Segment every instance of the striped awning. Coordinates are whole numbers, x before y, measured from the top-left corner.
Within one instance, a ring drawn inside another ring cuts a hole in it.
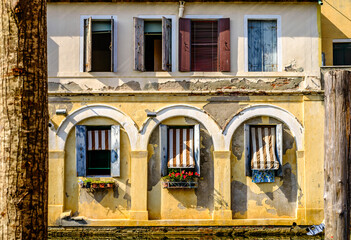
[[[277,170],[279,167],[279,163],[277,159],[275,151],[276,145],[276,130],[275,126],[250,126],[250,138],[251,160],[251,170]]]
[[[193,128],[168,128],[168,147],[169,151],[168,156],[168,168],[191,168],[195,167],[194,154],[194,132]]]
[[[110,130],[88,130],[87,132],[88,136],[87,140],[88,144],[88,150],[110,150],[110,141],[111,143],[110,136]]]

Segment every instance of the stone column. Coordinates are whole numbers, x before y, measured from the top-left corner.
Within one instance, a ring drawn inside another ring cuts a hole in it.
[[[132,151],[131,154],[131,203],[130,220],[148,220],[147,201],[147,163],[148,151]]]
[[[214,167],[214,207],[213,220],[227,220],[232,219],[232,211],[230,210],[231,202],[231,166],[230,161],[231,151],[213,151]]]
[[[49,151],[49,166],[48,177],[49,181],[48,194],[48,225],[55,225],[58,219],[60,221],[60,216],[63,212],[64,208],[64,189],[65,183],[64,172],[65,166],[64,162],[65,152],[63,151]]]

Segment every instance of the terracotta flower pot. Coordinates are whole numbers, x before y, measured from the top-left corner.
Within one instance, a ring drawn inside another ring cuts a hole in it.
[[[97,183],[92,183],[92,188],[98,188],[99,186],[99,184]]]
[[[113,183],[107,183],[107,188],[112,188],[113,187]]]
[[[101,188],[105,188],[105,183],[100,183],[99,186]]]

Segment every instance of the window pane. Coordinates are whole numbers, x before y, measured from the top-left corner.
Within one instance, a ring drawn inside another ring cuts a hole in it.
[[[277,71],[277,20],[248,20],[248,67],[249,71],[266,71],[268,72],[273,71]]]
[[[93,21],[92,24],[92,71],[100,71],[102,72],[111,71],[111,51],[112,47],[111,38],[111,21]]]
[[[217,67],[218,29],[218,21],[192,21],[191,24],[191,71],[217,71]]]
[[[333,46],[333,64],[336,65],[351,65],[351,43],[334,43]]]

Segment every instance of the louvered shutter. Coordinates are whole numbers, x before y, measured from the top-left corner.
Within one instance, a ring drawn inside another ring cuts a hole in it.
[[[78,177],[85,176],[86,176],[86,130],[86,126],[78,125],[77,125],[75,129],[76,143],[76,165],[77,175]]]
[[[120,126],[118,125],[112,125],[111,128],[111,176],[114,177],[119,177],[120,175],[120,163],[121,159],[120,154]]]
[[[194,152],[195,168],[195,172],[197,172],[200,176],[200,148],[201,144],[200,131],[200,125],[198,124],[197,123],[194,127]]]
[[[162,17],[162,70],[167,71],[172,71],[171,60],[172,56],[171,55],[171,33],[172,29],[171,20],[164,17]]]
[[[277,71],[277,22],[276,20],[272,20],[270,21],[262,21],[262,24],[261,29],[262,27],[261,33],[263,48],[263,71],[268,72],[272,72]]]
[[[135,40],[134,60],[135,58],[134,70],[139,71],[145,71],[145,67],[144,58],[145,52],[144,43],[145,45],[144,36],[144,21],[143,19],[134,17],[133,19],[134,23],[134,27],[135,37],[134,42]]]
[[[219,59],[218,61],[219,65],[219,71],[224,72],[230,72],[230,64],[231,66],[230,59],[230,19],[228,18],[223,18],[218,20],[218,29],[219,33],[218,48],[218,53]]]
[[[180,18],[179,21],[179,71],[190,71],[191,67],[191,21],[190,19]]]
[[[111,55],[111,67],[110,71],[113,72],[114,72],[114,63],[115,65],[114,60],[114,20],[112,16],[111,19],[111,41],[110,45]]]
[[[168,127],[166,125],[160,124],[159,127],[159,132],[160,150],[160,159],[161,171],[161,175],[162,177],[167,175],[168,173],[167,161],[168,159],[167,139],[167,131]]]
[[[84,60],[84,64],[85,72],[91,72],[92,70],[92,19],[91,17],[85,20],[85,29],[84,27],[85,33],[85,49]]]

